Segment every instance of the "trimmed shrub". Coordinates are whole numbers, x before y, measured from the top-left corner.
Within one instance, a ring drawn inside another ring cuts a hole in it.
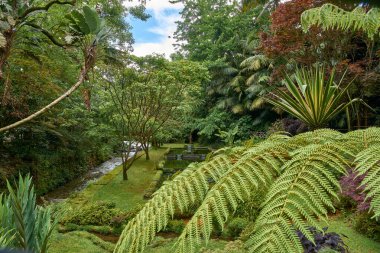
[[[151,198],[154,192],[160,187],[163,180],[163,171],[158,169],[151,183],[145,192],[144,197],[146,199],[147,199]]]
[[[115,203],[107,201],[99,201],[97,202],[85,204],[80,207],[76,208],[71,207],[66,209],[63,216],[60,221],[61,225],[62,224],[72,223],[78,225],[98,225],[96,226],[110,225],[113,218],[114,217],[122,213],[120,210],[115,208]]]

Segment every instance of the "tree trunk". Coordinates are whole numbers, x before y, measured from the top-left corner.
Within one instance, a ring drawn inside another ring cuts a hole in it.
[[[0,80],[4,79],[3,78],[4,72],[4,67],[10,55],[14,37],[15,35],[15,33],[12,28],[7,31],[3,33],[4,38],[5,36],[6,43],[4,47],[2,48],[0,48]]]
[[[126,161],[124,161],[123,164],[123,180],[126,181],[128,180],[128,173],[127,175],[128,168],[126,163],[128,162]]]
[[[192,139],[192,135],[193,131],[190,131],[189,138],[189,144],[192,144],[193,140]]]
[[[128,175],[127,173],[130,168],[131,168],[137,157],[137,152],[136,151],[134,155],[133,156],[133,157],[124,159],[123,166],[123,180],[127,181],[128,179]]]
[[[10,96],[11,87],[11,83],[9,75],[5,78],[4,77],[5,67],[8,59],[10,55],[14,37],[15,33],[11,28],[10,30],[9,30],[3,34],[6,40],[6,45],[2,48],[0,48],[0,83],[1,81],[4,83],[4,87],[2,99],[2,102],[1,102],[3,106],[6,106],[9,100]]]
[[[149,149],[149,144],[148,146],[144,148],[144,151],[146,156],[146,160],[150,160]]]

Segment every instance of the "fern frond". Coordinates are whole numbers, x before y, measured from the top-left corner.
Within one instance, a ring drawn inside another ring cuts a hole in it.
[[[316,25],[321,26],[324,30],[334,28],[340,29],[344,31],[356,31],[360,30],[365,32],[369,38],[373,39],[375,35],[379,33],[380,23],[380,8],[373,8],[366,13],[363,7],[356,7],[353,11],[346,11],[332,4],[327,3],[320,7],[307,10],[302,14],[301,19],[301,23],[302,27],[305,31],[309,30],[311,26]]]
[[[380,143],[380,128],[376,127],[373,127],[362,130],[360,130],[352,131],[344,135],[343,138],[347,141],[351,142],[355,141],[360,148],[363,149],[374,144]]]
[[[365,176],[363,183],[371,201],[371,208],[377,218],[380,214],[380,136],[380,128],[370,128],[365,130],[359,130],[345,134],[329,129],[322,129],[297,135],[292,137],[285,133],[277,133],[270,136],[265,140],[256,144],[250,143],[245,146],[233,148],[225,148],[213,153],[205,162],[192,165],[172,181],[163,185],[135,218],[128,223],[116,247],[115,252],[141,252],[159,230],[165,227],[176,211],[183,211],[191,207],[198,207],[176,243],[176,251],[181,252],[194,252],[197,246],[209,240],[215,223],[221,228],[241,203],[261,192],[265,192],[265,200],[262,204],[259,216],[256,220],[253,234],[248,242],[251,252],[304,252],[296,232],[301,231],[309,240],[313,241],[313,236],[307,227],[314,226],[321,229],[319,219],[327,222],[327,215],[330,210],[334,211],[333,200],[338,198],[337,193],[340,188],[339,181],[341,175],[346,173],[346,168],[352,167],[354,161],[360,174]]]
[[[213,229],[213,220],[215,220],[222,229],[232,212],[238,207],[238,203],[246,201],[251,195],[256,193],[258,189],[268,187],[278,175],[281,167],[285,161],[289,159],[289,151],[295,147],[283,141],[286,136],[274,136],[268,141],[264,141],[257,146],[250,149],[242,155],[241,159],[216,183],[208,193],[201,205],[186,226],[183,232],[176,243],[177,252],[193,252],[195,245],[200,245],[203,238],[207,244]],[[278,138],[276,142],[272,140]]]
[[[374,218],[378,218],[380,215],[380,144],[376,144],[365,150],[359,153],[355,161],[357,164],[357,170],[359,173],[359,175],[365,175],[361,185],[364,186],[367,193],[367,198],[371,198],[370,206],[370,210],[374,211]]]
[[[333,198],[337,198],[336,189],[340,187],[337,176],[346,172],[347,161],[347,157],[353,157],[352,153],[341,145],[336,145],[333,141],[325,144],[314,144],[304,148],[300,151],[288,162],[281,168],[284,172],[273,184],[268,193],[256,222],[255,232],[249,242],[251,252],[303,252],[302,246],[296,233],[296,230],[300,230],[309,240],[313,241],[313,236],[307,228],[311,225],[321,229],[317,219],[327,220],[328,209],[334,210],[333,202]]]
[[[216,182],[224,175],[237,160],[240,150],[236,153],[223,153],[214,157],[208,162],[199,163],[197,166],[191,166],[185,170],[170,182],[166,183],[154,194],[152,198],[137,215],[135,218],[130,221],[124,230],[118,243],[114,251],[118,253],[125,252],[141,252],[153,239],[156,233],[161,230],[167,225],[169,218],[173,216],[178,209],[182,212],[194,204],[200,203],[204,198],[209,188],[209,178]]]

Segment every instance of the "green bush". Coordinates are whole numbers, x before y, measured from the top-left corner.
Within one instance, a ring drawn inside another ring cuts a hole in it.
[[[354,228],[360,233],[368,237],[377,241],[380,241],[380,221],[376,221],[376,220],[371,218],[373,214],[371,214],[359,212],[354,215],[353,222]]]
[[[162,170],[158,170],[155,175],[151,183],[145,192],[144,197],[146,199],[147,199],[151,198],[154,192],[160,187],[163,180],[163,172]]]
[[[182,232],[186,224],[185,223],[183,220],[170,220],[167,225],[165,229],[162,231],[167,232],[173,232],[179,234]]]
[[[86,225],[79,225],[71,223],[67,223],[67,224],[59,226],[58,231],[61,233],[65,233],[73,231],[82,231],[93,232],[105,235],[114,234],[114,230],[112,227],[108,226],[104,226]]]
[[[112,220],[114,217],[123,214],[120,210],[115,208],[115,203],[107,201],[92,202],[94,203],[85,204],[80,207],[69,207],[64,210],[64,214],[60,222],[62,224],[72,223],[78,225],[96,225],[100,226],[105,225],[110,225]]]
[[[58,231],[61,233],[66,233],[72,231],[81,230],[79,225],[71,223],[66,223],[65,225],[61,225],[58,227]]]
[[[244,229],[248,226],[249,222],[248,219],[239,217],[235,217],[237,218],[233,218],[227,225],[223,231],[222,234],[223,237],[232,238],[238,238]]]

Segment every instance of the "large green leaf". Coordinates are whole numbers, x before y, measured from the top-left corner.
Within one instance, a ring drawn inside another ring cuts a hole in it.
[[[100,23],[101,23],[98,15],[96,11],[87,6],[83,6],[83,11],[87,26],[90,28],[90,33],[95,34],[100,30]]]
[[[74,25],[76,26],[74,27],[79,27],[79,32],[85,35],[90,34],[90,28],[87,23],[86,20],[85,16],[83,14],[76,10],[75,9],[72,13],[72,17],[73,17],[75,21]]]

